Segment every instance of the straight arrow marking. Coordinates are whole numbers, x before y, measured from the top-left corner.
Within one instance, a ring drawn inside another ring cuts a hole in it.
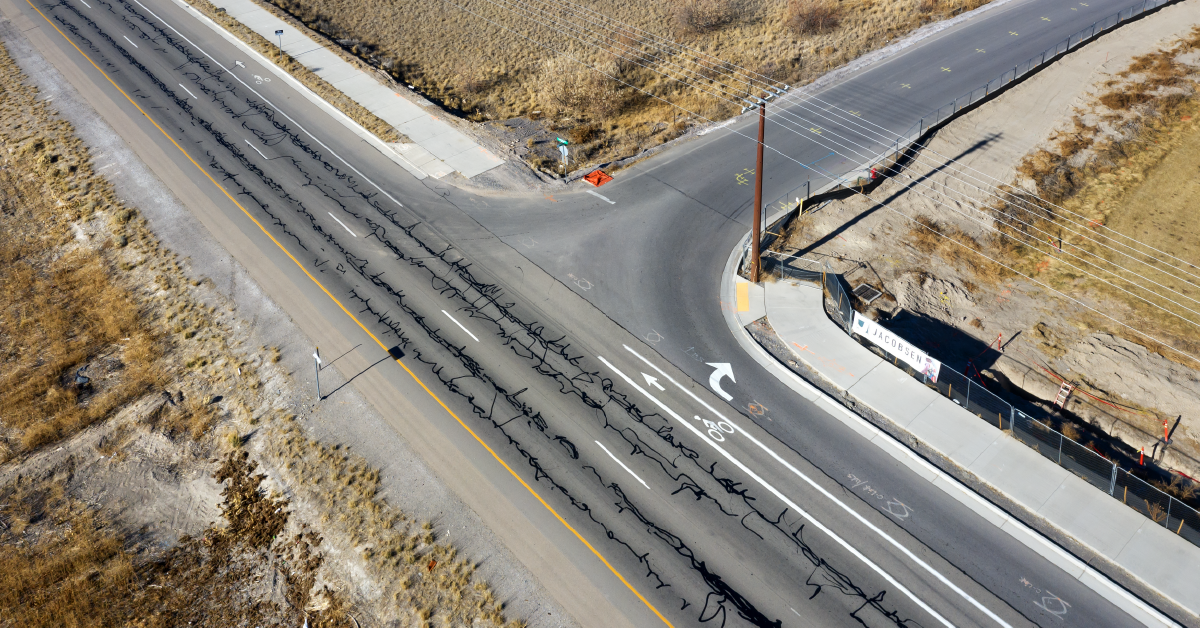
[[[665,392],[665,388],[657,382],[657,378],[643,372],[642,374],[645,379],[649,385],[654,387],[661,391]]]

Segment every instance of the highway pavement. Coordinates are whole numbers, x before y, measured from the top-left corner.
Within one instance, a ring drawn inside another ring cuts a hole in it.
[[[4,0],[4,14],[23,18],[22,30],[113,124],[246,267],[272,280],[265,287],[307,328],[355,342],[372,373],[359,388],[411,440],[434,432],[455,445],[461,457],[429,458],[438,474],[479,478],[464,499],[497,527],[529,568],[583,625],[827,626],[844,625],[1117,626],[1129,623],[1111,604],[871,447],[824,410],[794,396],[742,354],[721,319],[718,276],[730,250],[745,232],[750,189],[735,178],[754,160],[744,121],[633,167],[601,191],[614,205],[576,188],[566,193],[520,197],[471,193],[434,180],[418,182],[306,99],[288,82],[170,0],[68,0],[37,4]],[[930,105],[980,83],[1015,56],[1039,51],[1092,17],[1047,2],[1013,2],[853,76],[822,93],[898,129]],[[829,151],[795,135],[772,146],[801,162]],[[768,190],[787,190],[798,176],[781,155],[769,160]],[[949,71],[929,69],[958,58],[967,44],[989,50]],[[519,505],[515,514],[487,518],[500,501]],[[1116,11],[1116,3],[1092,3],[1098,17]],[[713,379],[714,364],[730,364],[731,375]]]

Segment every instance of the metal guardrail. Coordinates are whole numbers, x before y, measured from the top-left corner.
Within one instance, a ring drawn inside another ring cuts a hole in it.
[[[935,130],[966,109],[996,95],[1004,88],[1070,51],[1133,18],[1179,0],[1143,0],[1101,20],[1069,36],[1064,40],[1004,72],[998,77],[964,94],[920,119],[904,132],[896,136],[892,147],[881,147],[881,152],[853,172],[869,171],[872,167],[885,174],[893,166],[926,135]],[[810,182],[806,181],[767,203],[765,207],[783,211],[795,206],[801,198],[805,200],[811,197]],[[843,175],[833,177],[841,181],[843,188],[860,184],[847,179]]]

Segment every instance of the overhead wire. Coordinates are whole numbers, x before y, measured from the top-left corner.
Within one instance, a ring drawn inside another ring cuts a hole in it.
[[[1017,275],[1023,277],[1040,286],[1114,323],[1163,346],[1187,358],[1200,362],[1200,359],[1178,348],[1060,291],[987,255],[976,249],[967,246],[935,230],[930,229],[915,219],[885,204],[881,204],[869,195],[861,191],[857,191],[850,187],[851,191],[881,206],[930,231],[936,235],[980,256]],[[541,47],[563,55],[598,73],[648,96],[703,120],[715,122],[707,117],[670,101],[598,68],[565,51],[536,40],[486,17],[450,0],[441,1]],[[808,170],[816,170],[774,147],[764,144],[764,149],[768,148],[785,159],[789,160]],[[756,139],[735,129],[730,129],[732,133],[739,135],[757,143]],[[827,175],[832,179],[846,181],[843,177]],[[935,199],[929,199],[939,205],[946,205]]]
[[[1068,262],[1063,262],[1068,266],[1093,278],[1115,289],[1131,296],[1153,307],[1194,325],[1200,325],[1197,321],[1194,321],[1125,288],[1116,285],[1106,279]],[[592,46],[599,50],[603,50],[609,54],[631,62],[649,70],[683,83],[683,80],[673,76],[642,63],[637,59],[632,59],[611,49],[605,50],[597,44],[597,39],[585,40],[577,35],[568,35],[581,43]],[[978,223],[984,228],[1026,246],[1031,246],[1030,242],[1025,242],[987,224],[981,222],[962,213],[949,204],[941,203],[927,195],[918,193],[940,205],[944,206],[968,219]],[[1107,273],[1117,280],[1126,282],[1130,285],[1151,291],[1109,269],[1098,266],[1072,253],[1066,254],[1084,264],[1090,264],[1095,267],[1101,272]],[[579,26],[569,23],[557,22],[553,24],[547,24],[538,20],[534,17],[529,17],[536,22],[549,28],[557,28],[557,33],[563,33],[564,28],[581,34]],[[496,6],[515,4],[523,8],[529,7],[520,0],[484,0]],[[1200,313],[1168,297],[1162,296],[1163,299],[1194,314],[1200,315]],[[858,154],[863,157],[873,157],[874,155],[863,153],[835,140],[835,144],[842,148]],[[932,186],[916,179],[909,188],[920,186],[924,187],[934,194],[938,193]],[[1134,272],[1102,257],[1096,256],[1093,252],[1094,256],[1124,272],[1130,273]],[[1159,286],[1194,302],[1196,300],[1150,279],[1146,279]],[[730,102],[730,99],[709,91],[702,86],[697,86],[710,96]],[[814,124],[813,122],[802,117],[791,114],[783,114],[792,116],[805,124]],[[860,147],[863,145],[843,137],[835,132],[834,136]],[[974,200],[966,196],[967,204],[977,211],[984,212],[977,207],[972,206]],[[1022,221],[1018,221],[1052,237],[1054,235]],[[627,44],[602,36],[611,43],[624,47]],[[542,11],[540,15],[554,21],[554,16]],[[833,149],[817,140],[810,138],[814,142],[826,148]],[[1035,237],[1025,232],[1021,233],[1031,238]],[[794,132],[798,132],[795,128],[787,127]],[[1057,248],[1060,253],[1064,252],[1061,248]],[[536,3],[540,0],[532,0]],[[777,114],[777,122],[780,114]],[[543,5],[548,4],[541,1]]]

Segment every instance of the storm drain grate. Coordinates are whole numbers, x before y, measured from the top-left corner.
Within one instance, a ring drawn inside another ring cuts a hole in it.
[[[854,295],[866,304],[869,304],[881,296],[882,296],[882,292],[870,285],[866,284],[859,284],[853,291]]]

